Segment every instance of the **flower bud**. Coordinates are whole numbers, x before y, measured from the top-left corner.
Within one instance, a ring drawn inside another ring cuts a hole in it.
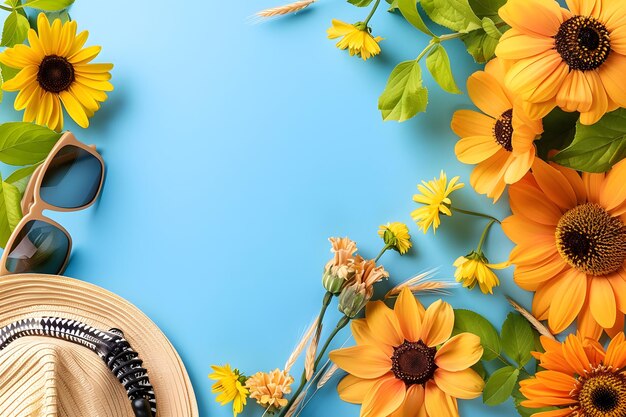
[[[356,317],[365,306],[372,296],[372,292],[368,290],[367,285],[360,283],[355,283],[345,287],[339,297],[339,311],[343,313],[346,317],[352,318]]]

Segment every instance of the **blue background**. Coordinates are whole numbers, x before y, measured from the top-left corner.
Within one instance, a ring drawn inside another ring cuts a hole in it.
[[[201,416],[232,416],[231,407],[219,407],[210,391],[210,364],[230,363],[249,374],[282,366],[298,339],[317,312],[322,296],[321,271],[329,256],[328,236],[349,236],[358,242],[362,255],[374,257],[382,246],[376,232],[380,223],[403,221],[410,225],[416,248],[403,258],[391,251],[381,260],[391,275],[389,286],[427,269],[440,266],[440,278],[452,278],[452,261],[474,249],[486,221],[457,215],[445,219],[436,236],[419,232],[410,217],[417,182],[437,176],[442,168],[468,183],[472,166],[461,165],[454,156],[455,136],[448,127],[453,111],[472,106],[467,95],[451,96],[439,89],[428,74],[424,77],[431,94],[428,113],[405,123],[383,122],[375,104],[394,65],[416,57],[428,40],[398,16],[380,10],[371,22],[375,35],[384,36],[382,55],[365,63],[336,48],[325,36],[332,17],[357,22],[369,12],[340,2],[321,1],[299,15],[256,25],[250,20],[255,11],[282,3],[275,0],[248,2],[190,0],[186,2],[77,1],[71,12],[74,19],[91,33],[88,44],[104,46],[98,61],[115,63],[112,81],[116,88],[86,131],[66,122],[80,140],[97,145],[107,163],[107,181],[99,204],[87,211],[67,214],[49,213],[72,233],[75,247],[67,275],[106,287],[133,302],[160,326],[181,354],[194,384]],[[460,308],[472,308],[500,326],[509,310],[504,295],[512,295],[529,307],[530,296],[514,286],[510,270],[499,273],[503,283],[492,297],[458,288],[447,301]],[[330,385],[311,402],[302,416],[358,416],[359,407],[341,402]],[[455,205],[506,217],[508,211],[506,199],[496,205],[468,187],[454,194]],[[478,68],[458,40],[447,42],[456,77],[464,92],[466,78]],[[460,402],[461,415],[468,417],[517,415],[511,403],[489,409],[479,400]],[[505,261],[512,244],[495,227],[485,248],[491,262]],[[2,105],[2,120],[18,120],[21,116],[12,110],[13,94],[7,94]],[[260,408],[251,404],[243,416],[261,416]],[[332,305],[328,329],[339,316]],[[337,339],[338,346],[348,337],[346,332]]]

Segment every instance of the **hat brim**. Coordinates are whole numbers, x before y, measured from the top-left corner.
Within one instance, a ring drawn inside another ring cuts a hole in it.
[[[23,318],[49,316],[73,319],[103,330],[114,328],[121,329],[127,339],[143,360],[156,394],[158,413],[158,417],[198,417],[198,409],[192,385],[181,359],[172,345],[156,325],[135,306],[118,296],[95,285],[66,277],[34,274],[7,275],[0,279],[0,328]]]

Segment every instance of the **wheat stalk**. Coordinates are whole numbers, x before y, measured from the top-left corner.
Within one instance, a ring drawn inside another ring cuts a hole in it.
[[[323,387],[332,377],[337,371],[339,369],[337,365],[333,363],[331,367],[323,374],[317,384],[316,388],[319,389]]]
[[[297,345],[287,360],[284,369],[287,374],[295,363],[307,344],[313,333],[317,327],[318,322],[319,318],[316,319],[306,331]]]
[[[256,16],[263,18],[268,18],[277,16],[281,16],[298,12],[308,7],[317,0],[302,0],[281,6],[270,8],[257,12]]]
[[[443,281],[436,281],[432,280],[438,268],[435,268],[419,274],[405,281],[391,289],[385,296],[385,299],[399,295],[404,288],[409,288],[414,294],[423,293],[433,293],[448,294],[446,290],[455,287],[457,284],[453,282]]]
[[[289,410],[284,417],[292,417],[296,412],[301,402],[302,402],[306,395],[307,390],[304,390],[294,401],[292,405]]]
[[[311,340],[305,356],[305,368],[306,380],[309,381],[313,377],[318,346],[321,334],[322,327],[321,325],[317,327],[315,335]]]
[[[553,340],[557,340],[555,336],[550,332],[548,328],[544,325],[536,318],[532,314],[522,307],[516,302],[511,298],[507,296],[507,299],[512,306],[516,310],[537,330],[540,334],[549,338]]]

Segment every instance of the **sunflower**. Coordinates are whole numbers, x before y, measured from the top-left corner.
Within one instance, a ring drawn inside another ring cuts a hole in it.
[[[599,337],[604,327],[612,336],[623,329],[626,309],[626,218],[626,160],[617,164],[606,174],[583,173],[582,177],[575,171],[536,159],[531,173],[510,188],[510,203],[513,214],[503,222],[504,233],[517,245],[510,254],[510,260],[515,266],[514,279],[520,287],[535,292],[533,303],[533,314],[541,320],[547,319],[550,327],[555,332],[562,332],[578,316],[578,329],[586,335],[595,338]]]
[[[59,132],[63,127],[63,118],[62,105],[73,120],[80,126],[84,128],[89,125],[89,120],[100,107],[100,103],[107,99],[106,91],[112,91],[113,87],[109,81],[112,64],[94,64],[90,62],[99,54],[101,47],[95,46],[83,48],[89,34],[86,30],[77,35],[77,24],[73,21],[62,24],[60,19],[55,19],[51,26],[45,14],[40,13],[37,20],[38,32],[32,29],[28,31],[29,46],[19,44],[0,53],[0,62],[12,68],[21,70],[14,78],[3,83],[2,88],[7,91],[19,91],[14,104],[16,110],[25,110],[23,117],[24,121],[45,125]]]
[[[425,205],[413,211],[411,215],[414,220],[425,234],[432,225],[434,233],[440,224],[439,213],[449,216],[453,215],[450,209],[451,203],[449,196],[452,192],[464,187],[464,184],[458,182],[459,178],[457,175],[448,182],[445,172],[441,171],[439,179],[435,178],[429,182],[424,181],[417,186],[420,193],[413,196],[413,200],[418,203]]]
[[[527,399],[520,404],[527,408],[559,407],[554,410],[533,414],[537,417],[585,416],[594,417],[626,417],[626,375],[624,371],[626,367],[626,344],[624,334],[620,332],[611,341],[606,350],[596,341],[584,338],[580,335],[569,335],[563,343],[541,336],[541,342],[546,353],[534,353],[541,367],[546,370],[539,372],[532,378],[520,382],[520,391]]]
[[[503,269],[508,266],[508,262],[497,264],[489,264],[487,259],[482,252],[475,252],[475,251],[465,256],[461,256],[454,262],[453,266],[456,267],[455,278],[457,282],[462,282],[464,287],[472,289],[478,284],[481,291],[485,294],[493,294],[493,288],[500,284],[498,277],[493,271],[495,269]]]
[[[212,387],[212,393],[220,393],[215,400],[223,406],[230,402],[233,402],[233,413],[234,417],[238,414],[242,412],[246,404],[246,398],[248,394],[248,389],[244,386],[247,378],[236,369],[233,370],[229,364],[221,366],[211,366],[214,372],[208,378],[216,381]]]
[[[623,75],[626,71],[626,9],[621,1],[597,0],[566,0],[569,10],[562,8],[554,0],[509,0],[499,11],[501,18],[513,28],[503,35],[496,49],[497,56],[513,62],[511,69],[507,72],[506,81],[508,87],[526,101],[533,117],[541,118],[557,105],[567,111],[580,111],[582,124],[593,124],[606,113],[620,107],[626,107],[626,79]]]
[[[356,341],[357,346],[336,350],[330,353],[331,360],[341,368],[349,373],[338,385],[339,396],[345,401],[362,405],[361,415],[369,417],[400,417],[404,416],[447,417],[458,416],[457,398],[472,399],[480,395],[484,385],[482,378],[469,367],[479,361],[483,353],[479,337],[469,333],[462,333],[451,338],[455,315],[450,305],[439,300],[426,309],[415,299],[410,290],[405,288],[401,293],[393,310],[380,301],[370,303],[366,308],[366,318],[352,321],[352,333]]]
[[[477,192],[497,201],[501,196],[507,184],[512,184],[520,180],[528,171],[534,160],[536,152],[533,143],[543,131],[541,120],[532,120],[528,117],[520,104],[504,84],[505,62],[496,58],[486,65],[485,70],[474,73],[468,80],[468,92],[475,105],[485,114],[469,110],[462,110],[455,112],[451,124],[452,130],[462,139],[456,144],[455,151],[458,159],[465,164],[477,164],[470,178],[470,183]]]
[[[397,222],[393,222],[385,225],[381,225],[377,234],[384,240],[385,244],[397,251],[402,255],[407,253],[412,246],[411,239],[408,228],[405,223]]]
[[[341,38],[336,45],[340,50],[348,49],[351,56],[360,56],[364,61],[371,57],[379,54],[381,50],[379,43],[382,39],[381,37],[374,37],[370,34],[371,30],[364,22],[358,22],[354,24],[349,24],[333,18],[331,27],[327,30],[328,38],[331,39]]]

